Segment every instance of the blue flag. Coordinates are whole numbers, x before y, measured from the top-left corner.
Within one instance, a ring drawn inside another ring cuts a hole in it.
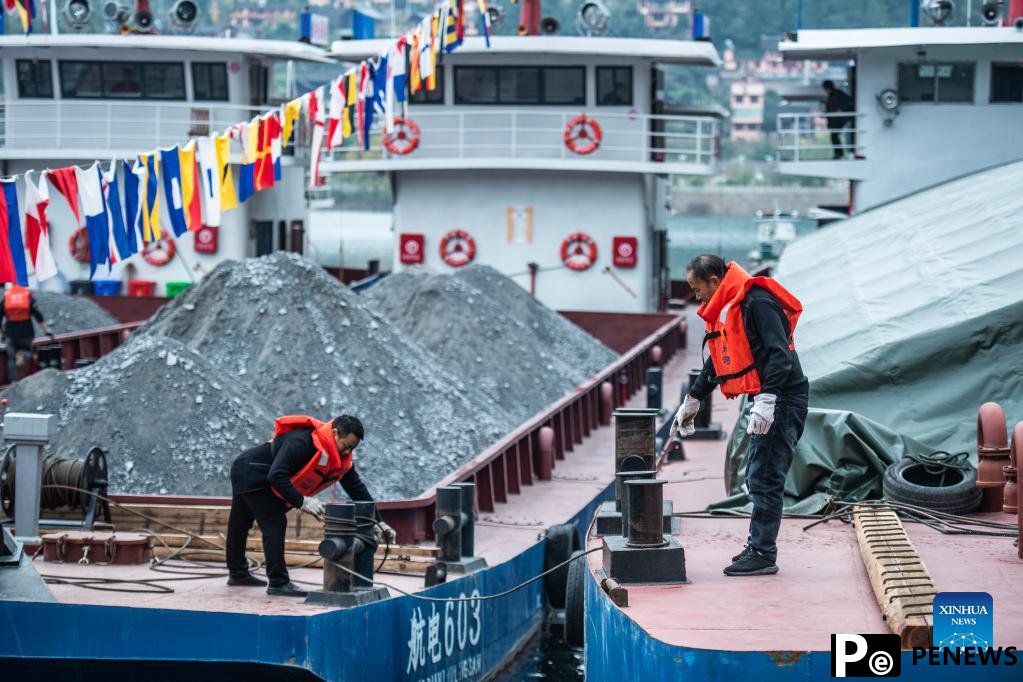
[[[15,180],[2,182],[8,211],[7,236],[18,284],[22,286],[28,286],[27,266],[25,256],[25,249],[21,232],[20,219]]]
[[[184,211],[183,195],[181,186],[179,150],[176,146],[172,148],[160,151],[163,174],[164,195],[168,214],[171,220],[174,235],[179,237],[189,231]]]

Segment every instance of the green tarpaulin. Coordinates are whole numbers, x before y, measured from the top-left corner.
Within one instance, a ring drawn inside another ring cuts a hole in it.
[[[907,451],[975,451],[976,411],[984,401],[1000,402],[1011,425],[1023,419],[1023,162],[1017,162],[946,183],[824,228],[789,245],[774,275],[805,305],[794,339],[804,370],[811,382],[810,413],[786,487],[787,505],[794,511],[815,511],[829,495],[851,500],[879,496],[883,468]],[[747,442],[744,415],[734,429],[728,447],[726,482],[732,497],[720,504],[733,507],[747,502],[741,494]]]

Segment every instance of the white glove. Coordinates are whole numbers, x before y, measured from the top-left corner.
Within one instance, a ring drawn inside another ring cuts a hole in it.
[[[378,543],[382,543],[386,540],[388,544],[392,545],[396,544],[396,531],[385,522],[379,521],[374,528]]]
[[[700,409],[701,401],[698,400],[687,394],[675,416],[675,425],[678,431],[679,435],[683,437],[695,434],[695,418]]]
[[[774,418],[775,407],[777,396],[773,394],[762,393],[755,396],[751,410],[747,430],[747,434],[758,435],[762,435],[767,434],[773,424]]]
[[[301,510],[316,517],[322,517],[324,513],[325,509],[324,503],[317,498],[313,497],[304,497]]]

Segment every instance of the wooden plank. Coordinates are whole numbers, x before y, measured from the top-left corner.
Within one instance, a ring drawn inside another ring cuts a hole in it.
[[[859,506],[854,508],[853,516],[859,545],[866,570],[884,618],[893,632],[901,637],[903,648],[930,647],[932,639],[933,617],[933,598],[939,591],[894,510]]]
[[[389,556],[378,572],[384,573],[413,576],[423,576],[434,561],[416,559],[404,556]],[[285,552],[285,564],[290,567],[323,568],[323,559],[317,555],[299,552]],[[225,559],[223,551],[214,549],[186,549],[183,558],[193,561],[223,563]],[[157,545],[154,549],[154,557],[161,559],[168,558],[178,552],[180,548],[169,548]],[[262,553],[258,551],[249,551],[245,554],[250,558],[262,562]],[[378,564],[382,557],[377,555],[376,561]]]

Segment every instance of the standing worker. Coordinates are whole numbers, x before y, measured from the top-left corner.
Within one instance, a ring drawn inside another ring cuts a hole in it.
[[[248,532],[255,520],[261,529],[269,595],[305,596],[306,592],[290,581],[285,561],[285,537],[288,509],[297,508],[318,518],[323,516],[324,504],[315,496],[338,481],[353,501],[374,501],[354,466],[353,453],[364,434],[363,424],[354,416],[342,415],[326,423],[307,416],[287,416],[276,419],[273,438],[268,442],[245,451],[232,463],[231,476],[233,494],[226,541],[226,556],[230,586],[264,586],[266,582],[251,575],[245,554]],[[394,530],[380,519],[378,512],[376,521],[378,541],[385,537],[391,543],[396,537]]]
[[[851,131],[848,146],[844,142],[844,129],[847,125],[852,127],[853,119],[849,116],[834,115],[826,117],[833,149],[833,160],[843,159],[847,149],[855,155],[855,131]],[[837,88],[832,80],[825,80],[822,85],[826,94],[825,109],[826,113],[835,114],[854,111],[852,100],[847,93]]]
[[[781,525],[785,479],[806,421],[809,383],[802,371],[793,341],[793,333],[802,309],[800,302],[773,278],[752,277],[733,261],[727,265],[715,255],[700,255],[688,264],[687,279],[701,305],[697,314],[706,321],[707,333],[704,340],[709,356],[675,416],[676,426],[683,436],[695,433],[694,421],[701,404],[717,384],[727,399],[748,395],[754,396],[747,431],[750,436],[746,480],[753,507],[746,547],[723,572],[727,575],[738,576],[774,574],[778,572],[776,539]]]
[[[32,319],[38,322],[43,331],[52,338],[54,335],[37,306],[30,290],[17,284],[9,284],[6,289],[0,318],[3,322],[0,340],[6,342],[8,380],[12,383],[18,381],[31,362],[35,332]]]

